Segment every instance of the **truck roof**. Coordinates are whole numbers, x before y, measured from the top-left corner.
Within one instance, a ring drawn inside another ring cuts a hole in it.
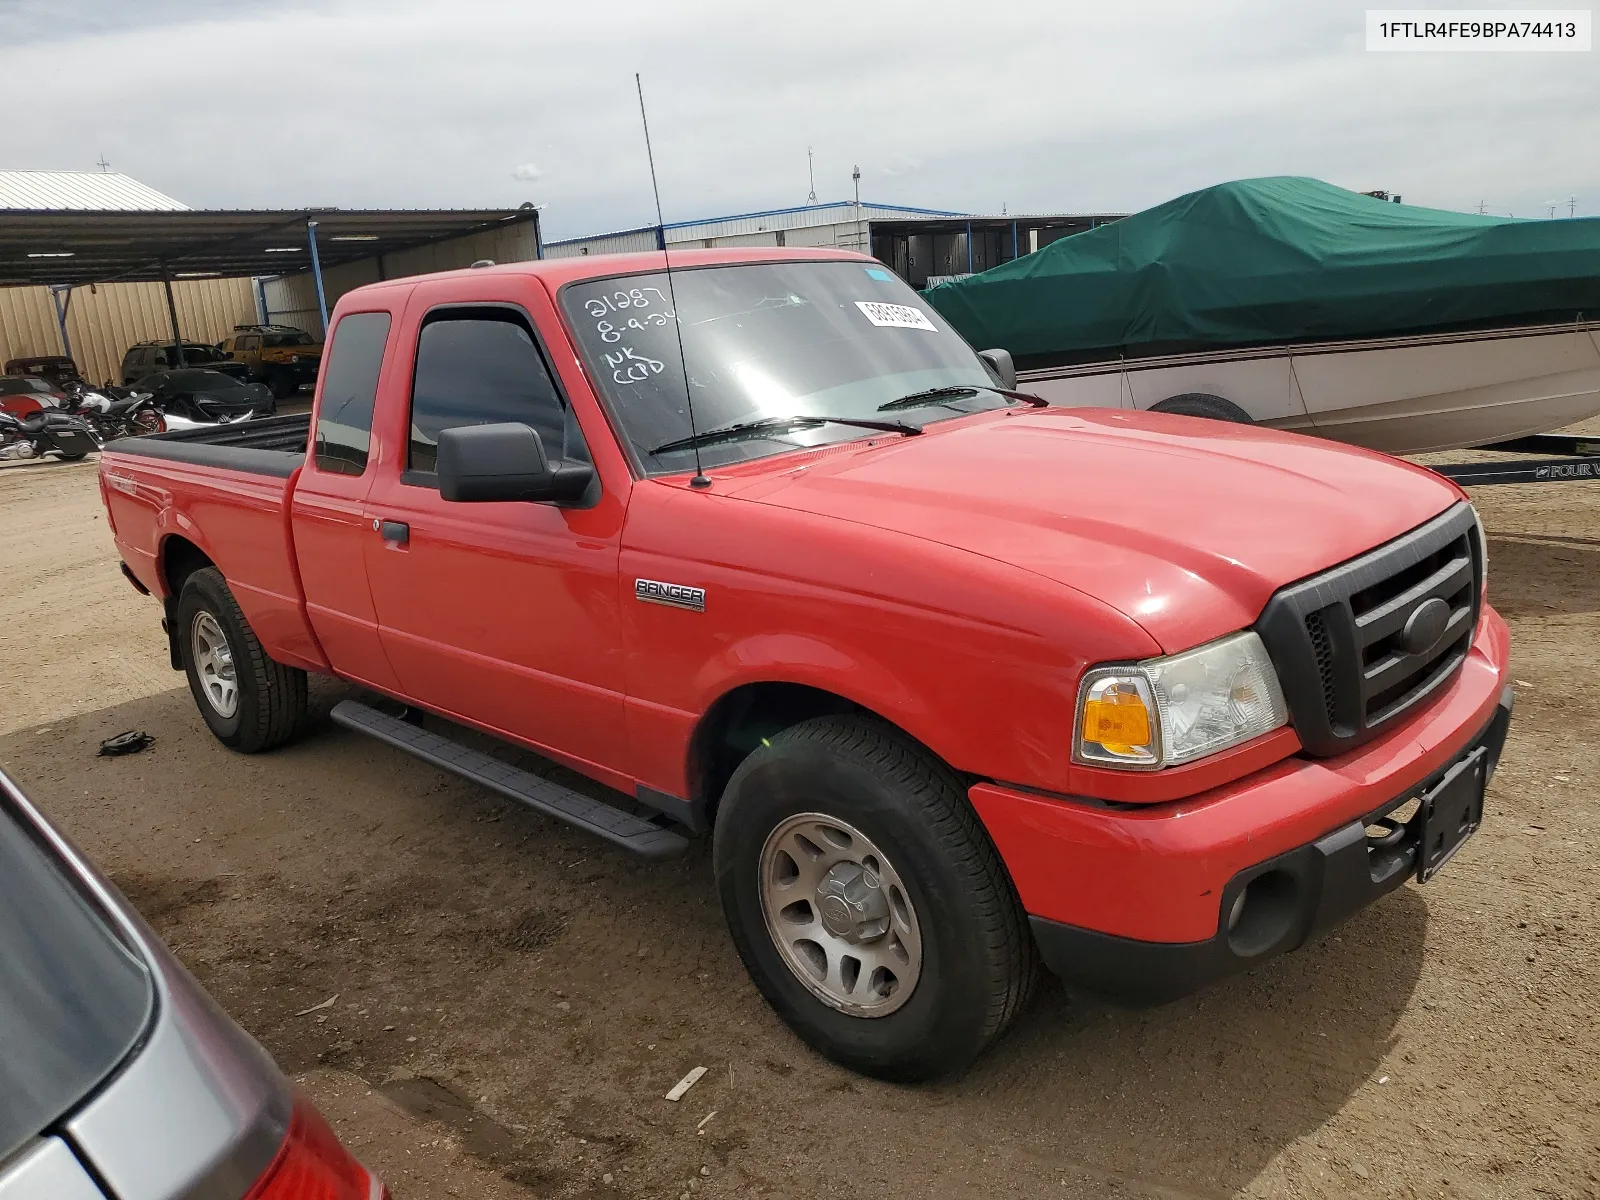
[[[570,282],[620,275],[661,271],[668,257],[662,250],[620,254],[584,255],[509,263],[500,265],[409,276],[365,285],[347,292],[340,300],[341,307],[352,297],[368,295],[392,288],[413,286],[422,280],[449,277],[461,278],[486,274],[534,276],[544,281],[551,292]],[[830,248],[744,247],[674,249],[669,253],[672,269],[757,262],[810,261],[840,260],[870,262],[878,261],[858,252]]]

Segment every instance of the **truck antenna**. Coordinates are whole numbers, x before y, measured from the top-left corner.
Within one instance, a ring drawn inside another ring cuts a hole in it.
[[[684,348],[681,320],[676,300],[669,254],[667,247],[664,221],[640,76],[636,71],[635,77],[651,179],[658,221],[658,235],[663,256],[674,327],[676,331],[685,391],[685,398],[695,462],[695,474],[690,481],[690,486],[696,488],[710,487],[712,481],[703,474],[697,428],[693,411],[692,392]]]

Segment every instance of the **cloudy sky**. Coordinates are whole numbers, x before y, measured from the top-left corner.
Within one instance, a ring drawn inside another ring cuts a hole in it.
[[[851,165],[860,164],[864,199],[967,211],[1128,211],[1225,179],[1272,174],[1309,174],[1355,189],[1387,188],[1418,204],[1540,217],[1575,196],[1578,215],[1600,215],[1600,61],[1591,54],[1377,54],[1364,51],[1364,7],[1321,0],[1101,0],[807,0],[790,4],[708,0],[0,0],[6,88],[0,168],[88,169],[99,159],[195,207],[545,205],[545,233],[553,239],[654,221],[632,73],[643,72],[667,220],[804,203],[808,145],[813,146],[821,199],[849,197]]]

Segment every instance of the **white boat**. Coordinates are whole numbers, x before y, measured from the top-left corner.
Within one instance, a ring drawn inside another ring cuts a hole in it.
[[[1481,446],[1564,427],[1600,413],[1600,320],[1562,324],[1209,351],[1020,371],[1019,386],[1058,405],[1194,411],[1194,396],[1218,398],[1242,410],[1251,421],[1400,455]]]

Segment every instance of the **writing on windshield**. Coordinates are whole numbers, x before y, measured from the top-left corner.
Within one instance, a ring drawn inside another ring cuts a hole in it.
[[[703,461],[712,465],[860,435],[860,427],[839,422],[879,419],[878,406],[915,392],[944,388],[990,389],[993,382],[972,350],[915,294],[895,277],[856,261],[756,262],[673,271],[671,286],[662,272],[569,285],[562,293],[563,309],[600,391],[647,471],[664,474],[688,468],[689,399],[699,430],[763,422],[761,435],[703,448]],[[1006,403],[991,391],[976,391],[928,412],[937,421]],[[827,423],[782,424],[777,417],[827,417]]]

